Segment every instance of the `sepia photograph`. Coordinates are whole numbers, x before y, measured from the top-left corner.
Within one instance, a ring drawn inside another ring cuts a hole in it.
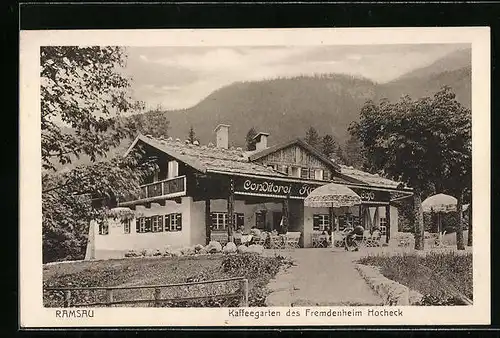
[[[39,249],[33,262],[39,282],[25,280],[40,296],[43,307],[57,323],[65,318],[92,320],[102,310],[111,311],[159,308],[173,311],[202,309],[225,310],[215,322],[270,321],[298,317],[318,325],[359,317],[360,322],[394,320],[410,309],[420,309],[422,314],[449,309],[455,313],[480,306],[489,313],[489,304],[477,300],[478,292],[489,292],[489,265],[484,266],[480,290],[478,265],[489,252],[489,220],[476,215],[486,209],[478,201],[490,199],[472,173],[477,143],[471,127],[490,111],[474,107],[475,64],[487,61],[489,54],[478,54],[473,40],[450,34],[452,42],[429,32],[427,41],[401,40],[401,33],[392,39],[369,40],[373,32],[362,30],[366,40],[345,38],[348,31],[339,40],[331,29],[332,42],[325,42],[325,32],[307,30],[313,41],[301,44],[307,35],[284,31],[282,40],[272,40],[280,31],[269,32],[268,39],[259,40],[259,32],[233,30],[233,36],[202,40],[209,32],[184,32],[188,42],[181,44],[166,31],[139,34],[127,44],[122,36],[114,41],[104,34],[102,43],[96,43],[99,34],[67,33],[68,42],[49,36],[37,41],[29,60],[39,61],[27,67],[36,77],[28,86],[38,95],[30,113],[30,155],[32,181],[30,199],[38,200],[40,214],[29,214],[34,223],[24,224],[21,216],[21,257]],[[27,231],[39,233],[37,248],[22,246]],[[155,43],[154,34],[164,34],[172,43]],[[490,167],[484,158],[474,165]]]

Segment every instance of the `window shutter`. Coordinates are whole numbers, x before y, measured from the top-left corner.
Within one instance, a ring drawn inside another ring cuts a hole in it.
[[[136,233],[139,233],[140,231],[140,222],[141,218],[136,218],[135,223],[136,221]]]
[[[330,174],[329,176],[330,172],[328,170],[324,169],[323,172],[323,180],[327,181],[330,180],[330,176],[329,178]]]
[[[176,230],[181,231],[182,231],[182,214],[180,213],[178,214],[176,214],[177,220]]]
[[[165,224],[164,230],[166,231],[170,231],[170,217],[172,217],[168,214],[164,216]]]
[[[164,230],[164,217],[161,215],[157,216],[158,218],[158,228],[159,226],[158,232],[163,232]]]
[[[238,213],[237,216],[237,225],[238,227],[243,226],[244,226],[244,214],[242,213]]]
[[[313,230],[320,230],[320,216],[318,215],[313,215]]]

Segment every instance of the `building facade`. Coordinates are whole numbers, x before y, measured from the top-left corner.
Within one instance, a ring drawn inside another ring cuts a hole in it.
[[[275,230],[279,232],[296,231],[301,233],[300,247],[311,247],[313,234],[338,230],[359,224],[368,229],[374,226],[379,227],[386,241],[397,231],[397,208],[391,205],[391,201],[412,196],[412,191],[393,181],[335,163],[299,139],[268,147],[268,133],[260,133],[255,136],[255,151],[245,151],[240,148],[229,148],[229,125],[219,125],[215,130],[217,144],[201,145],[170,139],[158,139],[148,136],[138,135],[125,155],[139,146],[148,157],[154,157],[160,169],[142,187],[142,194],[137,200],[119,201],[119,208],[130,212],[133,216],[126,220],[110,218],[106,223],[91,222],[86,259],[95,259],[122,257],[127,250],[162,249],[168,246],[181,247],[208,243],[212,239],[226,241],[236,228],[246,232],[254,227],[267,231]],[[305,207],[303,201],[313,189],[331,182],[346,185],[357,193],[362,199],[362,205],[349,208],[337,209]]]

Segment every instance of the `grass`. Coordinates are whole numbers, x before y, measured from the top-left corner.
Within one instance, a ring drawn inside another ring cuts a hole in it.
[[[472,253],[458,254],[454,252],[433,253],[433,252],[424,256],[415,254],[405,254],[389,256],[385,255],[374,255],[363,258],[358,261],[361,264],[376,266],[381,268],[381,273],[386,277],[409,287],[409,288],[417,291],[424,295],[424,302],[428,303],[423,305],[440,305],[463,304],[460,300],[461,295],[473,300],[473,284]]]
[[[49,265],[44,267],[43,276],[44,287],[60,287],[64,286],[77,287],[100,286],[131,286],[180,283],[191,281],[213,280],[234,277],[246,277],[249,281],[249,301],[251,306],[263,306],[266,294],[265,286],[285,261],[280,257],[264,257],[248,253],[248,258],[243,259],[235,257],[219,255],[202,256],[147,258],[119,259],[89,262],[90,261]],[[236,292],[239,287],[238,281],[222,283],[170,288],[161,290],[161,298],[180,298],[202,296]],[[153,292],[150,288],[140,290],[114,290],[114,300],[146,299],[151,300]],[[71,294],[75,299],[75,303],[91,303],[105,301],[105,291],[78,291]],[[222,300],[201,302],[171,302],[163,306],[238,306],[239,299]],[[64,298],[63,292],[56,292],[44,291],[44,306],[61,306]],[[149,301],[136,306],[148,306]],[[238,266],[238,263],[251,266]]]

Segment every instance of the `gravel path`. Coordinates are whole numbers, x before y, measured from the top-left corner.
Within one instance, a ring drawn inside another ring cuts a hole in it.
[[[335,251],[329,248],[322,249],[298,249],[289,252],[285,251],[280,254],[289,256],[294,260],[296,265],[277,275],[275,279],[268,286],[272,291],[267,300],[268,306],[292,306],[367,305],[382,305],[382,301],[366,283],[355,268],[353,262],[360,255],[339,250]],[[274,254],[273,251],[267,254]]]

